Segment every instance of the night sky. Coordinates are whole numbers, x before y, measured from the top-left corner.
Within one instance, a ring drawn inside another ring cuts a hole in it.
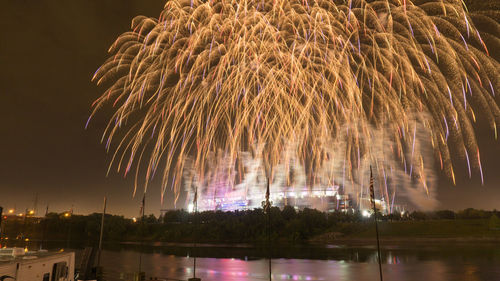
[[[164,4],[163,0],[137,0],[133,1],[113,0],[82,0],[62,1],[0,0],[0,107],[0,192],[0,207],[15,208],[21,213],[25,208],[33,208],[35,198],[38,193],[38,212],[43,214],[48,203],[49,210],[59,212],[73,208],[74,212],[82,214],[99,212],[102,207],[103,196],[108,196],[108,209],[110,213],[132,217],[138,215],[142,193],[133,198],[133,175],[126,178],[112,171],[107,178],[106,173],[111,155],[106,153],[100,139],[111,111],[109,107],[102,111],[92,120],[88,129],[83,128],[89,116],[91,103],[105,90],[91,82],[92,75],[108,56],[107,50],[118,35],[129,30],[132,18],[137,15],[158,17]],[[469,207],[489,209],[500,209],[500,141],[495,141],[493,133],[486,128],[479,126],[477,132],[486,183],[482,187],[478,171],[474,173],[472,179],[467,178],[465,161],[456,163],[457,183],[456,187],[440,172],[438,199],[441,203],[440,209],[463,209]],[[151,185],[148,191],[146,212],[159,214],[160,204],[160,188],[157,182]],[[172,193],[168,193],[163,208],[172,208]],[[489,50],[493,57],[499,58],[498,50]]]

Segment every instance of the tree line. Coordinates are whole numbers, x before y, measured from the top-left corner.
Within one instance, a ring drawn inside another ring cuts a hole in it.
[[[267,241],[267,216],[262,209],[226,212],[220,211],[206,211],[195,214],[182,210],[171,210],[158,217],[151,214],[141,219],[135,220],[116,215],[106,214],[104,228],[104,241],[122,242],[133,241],[191,242],[195,240],[200,242],[249,243]],[[339,211],[331,212],[323,212],[313,209],[297,210],[289,205],[282,209],[275,207],[270,209],[271,240],[278,242],[295,243],[305,242],[318,235],[331,232],[346,234],[354,233],[365,230],[373,224],[373,218],[364,217],[361,212],[356,211],[344,212]],[[96,244],[99,238],[101,219],[101,214],[95,213],[88,215],[68,215],[64,213],[50,213],[41,218],[29,217],[22,218],[12,217],[3,220],[3,238],[22,240],[27,239],[41,241],[82,241],[88,244]],[[456,212],[449,210],[444,210],[429,212],[422,212],[418,211],[380,215],[379,220],[389,222],[437,220],[457,220],[486,219],[490,221],[491,227],[500,229],[500,221],[497,210],[488,211],[469,208]]]

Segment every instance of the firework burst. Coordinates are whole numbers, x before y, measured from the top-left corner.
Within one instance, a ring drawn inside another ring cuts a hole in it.
[[[500,87],[499,63],[489,56],[486,46],[461,2],[449,0],[432,1],[388,0],[383,1],[239,0],[200,1],[194,0],[168,0],[159,18],[136,17],[132,24],[132,31],[122,34],[110,48],[111,57],[99,68],[94,77],[98,84],[109,85],[108,90],[95,101],[93,114],[105,104],[113,105],[114,113],[104,134],[108,149],[117,137],[113,161],[117,163],[117,169],[127,173],[136,161],[136,178],[144,170],[145,187],[158,170],[163,174],[163,191],[169,186],[179,193],[182,172],[188,162],[201,176],[205,174],[209,159],[231,159],[237,165],[242,152],[249,152],[266,160],[268,166],[278,166],[288,161],[282,151],[289,151],[292,142],[294,154],[312,179],[323,164],[333,157],[341,158],[349,174],[361,166],[360,159],[371,155],[372,128],[383,128],[385,136],[391,140],[390,153],[396,156],[400,163],[417,175],[424,173],[424,158],[415,144],[416,129],[426,130],[440,168],[454,180],[454,175],[449,146],[453,146],[468,164],[481,170],[480,156],[472,126],[479,110],[485,116],[495,134],[500,112],[494,90]],[[332,156],[330,145],[338,142],[340,137],[346,149]],[[383,172],[385,165],[378,165],[379,173]],[[424,185],[426,177],[418,176]]]

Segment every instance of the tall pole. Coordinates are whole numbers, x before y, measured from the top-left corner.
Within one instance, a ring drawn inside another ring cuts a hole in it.
[[[103,210],[101,220],[101,225],[98,250],[97,265],[99,268],[100,264],[102,247],[103,234],[104,226],[104,221],[106,210],[106,203],[107,201],[105,196],[104,195]]]
[[[270,226],[271,228],[270,215],[270,209],[271,205],[270,196],[270,188],[269,177],[268,175],[267,180],[266,194],[265,197],[264,210],[267,215],[267,238],[268,258],[269,278],[270,281],[272,280],[272,264],[271,247],[270,249],[271,244],[270,241],[271,235]]]
[[[193,268],[193,279],[196,279],[196,258],[197,236],[197,216],[198,212],[197,205],[197,188],[196,186],[194,198],[193,200],[194,210],[194,248],[193,255],[194,259]]]
[[[2,222],[3,214],[3,207],[0,206],[0,246],[1,248],[3,245],[1,243],[3,243],[3,226],[2,224],[3,220]]]
[[[28,208],[26,208],[25,211],[24,218],[23,229],[22,236],[21,236],[24,241],[25,249],[26,251],[28,246],[28,241],[26,240],[27,236],[27,224]]]
[[[142,262],[142,254],[143,246],[144,238],[143,240],[144,232],[144,228],[145,210],[145,197],[146,193],[144,193],[142,201],[141,214],[141,246],[139,258],[139,275],[141,274]]]
[[[71,233],[71,220],[73,213],[73,203],[70,210],[70,211],[68,215],[68,231],[67,244],[66,248],[68,248],[70,247]]]
[[[381,254],[380,249],[379,236],[377,218],[377,210],[375,202],[374,189],[374,183],[372,171],[372,167],[370,165],[370,194],[371,200],[373,207],[375,224],[376,232],[377,247],[378,259],[379,271],[380,277],[380,281],[383,281],[382,269],[381,262]]]

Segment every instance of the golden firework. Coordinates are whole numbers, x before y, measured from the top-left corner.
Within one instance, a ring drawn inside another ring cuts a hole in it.
[[[112,104],[114,113],[104,133],[108,149],[114,139],[118,138],[113,161],[127,173],[136,160],[137,176],[144,163],[145,187],[158,169],[163,173],[163,192],[173,178],[172,185],[178,195],[182,173],[188,158],[200,175],[205,173],[208,159],[232,159],[236,163],[240,154],[246,151],[263,158],[273,167],[287,161],[283,154],[293,142],[294,154],[312,176],[330,157],[343,157],[349,172],[359,165],[359,155],[370,155],[371,128],[382,128],[393,143],[390,152],[398,157],[401,163],[423,172],[423,159],[415,144],[415,131],[420,126],[429,132],[429,137],[442,170],[454,179],[449,144],[457,149],[459,156],[481,169],[480,158],[473,128],[476,112],[484,114],[495,134],[500,112],[494,91],[500,84],[499,63],[490,57],[482,39],[461,2],[449,0],[433,1],[387,0],[376,1],[286,0],[230,0],[208,1],[172,0],[167,2],[159,18],[136,17],[132,23],[132,31],[122,34],[110,48],[111,57],[99,68],[94,77],[98,84],[109,85],[108,90],[95,101],[93,114],[105,104]],[[340,138],[345,145],[342,155],[331,156],[328,148]]]

